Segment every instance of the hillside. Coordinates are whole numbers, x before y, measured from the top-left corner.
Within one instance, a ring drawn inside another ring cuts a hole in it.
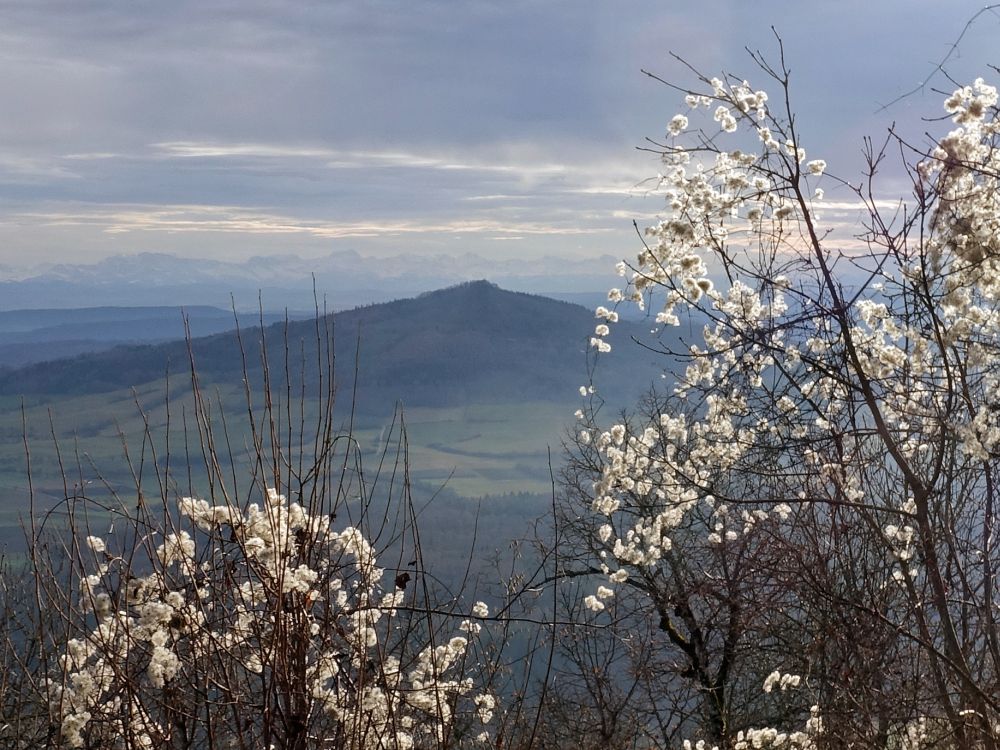
[[[591,309],[538,296],[506,291],[484,281],[467,283],[412,298],[337,313],[320,321],[319,329],[332,331],[337,376],[342,388],[352,388],[356,362],[362,403],[403,400],[412,405],[455,405],[529,399],[571,401],[579,384],[586,380],[589,354],[588,343],[595,321]],[[162,344],[130,346],[0,372],[0,395],[77,395],[110,392],[161,380],[167,372],[184,376],[189,370],[188,345],[181,340]],[[601,363],[599,380],[607,385],[608,396],[627,398],[641,392],[657,377],[657,357],[630,340],[648,334],[647,326],[624,322],[616,326],[610,340],[617,351]],[[240,382],[243,359],[237,337],[231,332],[192,339],[191,351],[203,382]],[[317,321],[293,321],[287,324],[288,349],[293,362],[316,362]],[[278,323],[263,328],[273,372],[284,369],[286,324]],[[262,372],[258,330],[243,331],[248,367],[253,378]]]
[[[234,327],[233,311],[206,306],[176,307],[144,307],[106,306],[67,309],[23,309],[6,311],[0,310],[0,369],[8,369],[110,349],[121,344],[158,343],[181,339],[185,334],[185,321],[193,337],[205,336],[230,330]],[[265,323],[272,323],[285,319],[283,314],[265,313]],[[257,315],[243,314],[239,317],[244,324],[252,324],[260,319]]]

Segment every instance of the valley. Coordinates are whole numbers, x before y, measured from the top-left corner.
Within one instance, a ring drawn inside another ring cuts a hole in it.
[[[273,412],[294,436],[302,419],[308,427],[318,418],[324,370],[329,366],[336,380],[334,418],[341,431],[351,433],[365,459],[372,461],[398,437],[399,415],[405,425],[407,462],[415,498],[421,503],[434,496],[438,505],[522,498],[511,519],[494,520],[497,541],[524,530],[526,503],[545,513],[562,458],[562,443],[581,401],[574,383],[587,384],[590,370],[608,409],[631,403],[655,380],[657,355],[633,341],[649,333],[643,324],[622,322],[615,332],[616,356],[595,364],[588,342],[594,315],[587,308],[538,296],[508,292],[486,282],[473,282],[417,297],[345,311],[322,319],[272,322],[277,313],[264,316],[265,325],[179,340],[137,345],[124,343],[72,357],[0,369],[0,540],[15,549],[23,543],[21,527],[26,517],[28,455],[38,505],[56,508],[61,497],[85,489],[89,496],[129,487],[143,470],[147,482],[158,473],[168,473],[178,495],[204,492],[204,475],[199,467],[191,364],[193,360],[201,395],[224,430],[234,466],[246,468],[253,453],[249,412],[260,418],[265,382],[271,386]],[[128,309],[118,327],[138,332],[151,314]],[[94,331],[101,332],[113,309],[91,315]],[[208,310],[199,310],[203,327],[215,320]]]

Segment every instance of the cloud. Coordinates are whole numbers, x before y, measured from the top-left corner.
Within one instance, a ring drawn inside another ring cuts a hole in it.
[[[339,152],[331,149],[302,147],[278,144],[177,141],[150,144],[153,151],[164,158],[202,159],[253,158],[278,159],[335,159]]]
[[[612,231],[607,228],[575,226],[569,223],[562,224],[480,218],[461,218],[448,221],[413,221],[391,220],[379,222],[341,221],[302,218],[233,206],[184,205],[168,206],[126,206],[82,206],[75,211],[25,212],[12,217],[14,221],[29,221],[40,226],[57,227],[91,227],[110,234],[133,232],[202,233],[222,233],[280,235],[304,234],[326,239],[389,237],[416,234],[451,234],[518,237],[537,235],[588,235]]]
[[[658,137],[680,103],[674,92],[640,74],[643,67],[683,84],[693,79],[667,52],[676,51],[711,76],[727,70],[768,83],[746,55],[747,46],[774,58],[774,23],[793,69],[792,102],[805,146],[843,176],[860,173],[861,135],[879,132],[895,118],[916,123],[913,143],[920,143],[926,124],[915,116],[938,113],[937,94],[922,93],[881,114],[877,108],[928,75],[935,60],[979,6],[971,0],[926,5],[916,14],[907,0],[788,5],[779,12],[737,0],[698,4],[584,0],[441,0],[302,3],[291,0],[176,0],[169,2],[7,0],[0,35],[0,101],[0,220],[6,228],[3,252],[60,257],[85,244],[90,254],[110,253],[135,236],[170,235],[199,254],[253,252],[270,237],[290,253],[333,238],[364,248],[374,238],[417,252],[424,237],[514,247],[528,257],[542,239],[568,253],[594,252],[584,237],[632,239],[631,219],[651,220],[662,200],[650,194],[659,164],[653,155],[634,152],[646,136]],[[969,34],[947,72],[958,79],[981,74],[995,47],[996,21],[986,16]],[[827,201],[823,209],[832,221],[851,217],[850,201]]]
[[[814,204],[817,210],[827,213],[843,213],[848,214],[861,212],[868,213],[869,206],[881,210],[892,210],[900,207],[904,202],[900,199],[891,200],[887,199],[876,199],[870,204],[864,202],[859,200],[853,201],[845,201],[827,200],[825,199]]]
[[[411,169],[444,171],[493,173],[531,179],[568,178],[602,175],[593,166],[546,161],[528,156],[506,156],[503,152],[517,150],[517,145],[489,144],[463,156],[458,156],[428,151],[357,149],[352,150],[264,143],[236,143],[183,141],[150,144],[153,153],[161,158],[246,160],[259,159],[277,161],[299,160],[320,161],[316,166],[332,169]],[[588,186],[574,189],[574,192],[604,192],[603,188]],[[491,158],[476,155],[484,150],[502,154]]]

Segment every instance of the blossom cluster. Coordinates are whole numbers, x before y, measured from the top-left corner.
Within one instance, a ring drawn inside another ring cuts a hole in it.
[[[741,730],[737,732],[732,747],[736,750],[762,750],[771,748],[789,750],[817,750],[817,739],[823,732],[823,722],[817,706],[813,706],[802,730],[788,732],[784,732],[772,727]],[[692,742],[686,739],[681,746],[686,750],[719,750],[718,746],[711,746],[705,741]]]
[[[385,571],[378,566],[374,548],[358,527],[332,531],[329,514],[314,513],[271,488],[261,502],[239,508],[186,497],[178,502],[179,517],[190,529],[168,530],[150,554],[150,570],[140,575],[135,555],[112,555],[109,541],[93,536],[86,539],[94,569],[80,580],[81,633],[68,642],[58,670],[48,682],[49,701],[60,722],[61,741],[70,748],[127,741],[129,747],[162,747],[177,729],[169,714],[170,696],[181,690],[192,700],[207,689],[206,706],[242,705],[249,712],[268,691],[292,687],[300,702],[301,720],[313,734],[350,747],[406,749],[445,741],[461,708],[480,728],[482,742],[497,703],[492,695],[477,689],[471,674],[470,645],[489,609],[480,601],[460,628],[462,635],[425,634],[424,646],[407,641],[407,621],[397,613],[404,604],[404,589],[383,585]],[[185,705],[184,711],[197,716],[199,708]]]
[[[842,443],[835,459],[824,454],[832,439],[849,431],[841,426],[864,379],[901,453],[919,462],[945,431],[968,457],[982,460],[1000,447],[1000,372],[992,355],[1000,345],[1000,199],[995,176],[1000,170],[996,89],[980,80],[955,92],[945,104],[959,126],[941,140],[918,170],[938,194],[927,249],[894,270],[886,266],[875,270],[869,295],[858,294],[842,320],[804,291],[822,284],[823,243],[800,241],[802,227],[815,219],[813,200],[802,184],[823,174],[827,163],[815,159],[799,170],[806,157],[787,124],[770,117],[766,95],[747,84],[711,79],[712,95],[687,97],[690,108],[716,108],[713,116],[723,138],[745,123],[764,144],[760,152],[676,145],[664,150],[667,217],[646,231],[651,240],[630,267],[629,294],[613,288],[608,299],[640,301],[653,285],[660,289],[663,302],[655,318],[662,325],[678,325],[680,308],[692,309],[704,323],[704,345],[691,345],[674,391],[679,407],[637,430],[622,422],[604,430],[589,425],[580,436],[598,446],[604,467],[594,487],[593,510],[605,518],[598,541],[615,576],[617,567],[653,565],[671,545],[670,532],[698,502],[714,503],[712,489],[719,479],[778,443],[818,471],[789,500],[835,496],[857,504],[867,499],[852,467],[871,458],[864,443]],[[940,419],[948,384],[957,371],[965,371],[972,398],[946,421]],[[925,317],[912,315],[914,286],[930,287],[941,329],[929,329]],[[913,556],[906,523],[888,524],[890,546],[904,563]],[[791,277],[755,260],[754,248],[763,240],[774,246],[782,267],[799,272]],[[739,536],[723,506],[708,540],[715,544]],[[596,346],[601,348],[614,312],[603,306],[597,310]],[[682,136],[689,124],[689,115],[677,115],[668,128],[671,136]],[[790,505],[782,498],[758,512],[759,520],[781,508],[785,519]],[[902,499],[892,510],[904,519],[912,514]],[[646,499],[637,518],[630,512],[637,498]],[[725,265],[725,286],[712,271]]]

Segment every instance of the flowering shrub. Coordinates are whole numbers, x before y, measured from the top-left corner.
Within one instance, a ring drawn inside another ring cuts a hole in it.
[[[330,516],[314,512],[270,488],[261,502],[241,507],[185,497],[178,502],[179,523],[164,531],[148,530],[137,546],[154,551],[147,561],[130,552],[113,553],[110,540],[92,536],[86,540],[91,564],[79,583],[79,612],[87,616],[60,659],[60,669],[48,679],[48,700],[60,724],[61,743],[68,747],[327,747],[404,749],[486,742],[496,699],[475,682],[470,648],[489,609],[480,601],[452,634],[417,625],[430,619],[406,606],[405,580],[389,586],[370,543],[357,527],[332,530]]]
[[[887,151],[871,149],[869,178],[860,187],[831,177],[824,159],[810,160],[784,102],[774,110],[766,93],[739,79],[701,78],[705,90],[687,95],[688,111],[670,119],[661,149],[667,216],[646,231],[647,242],[634,263],[618,267],[629,283],[608,293],[612,304],[630,300],[643,307],[654,289],[656,323],[669,327],[686,320],[701,329],[701,339],[671,351],[679,377],[670,392],[657,397],[646,413],[606,427],[586,412],[578,443],[583,471],[591,476],[587,546],[605,578],[583,602],[598,617],[622,586],[642,590],[705,703],[707,747],[812,746],[772,729],[750,735],[736,702],[762,701],[732,694],[748,669],[759,676],[784,663],[761,664],[749,650],[763,643],[817,679],[803,679],[802,689],[823,699],[816,711],[840,713],[839,742],[891,746],[920,722],[946,728],[934,741],[995,748],[1000,737],[1000,644],[995,492],[1000,453],[1000,123],[997,89],[981,80],[957,90],[944,103],[956,127],[925,150],[889,137],[916,164],[911,170],[913,192],[884,215],[872,185]],[[824,229],[825,186],[848,192],[867,229],[860,239]],[[893,666],[862,677],[854,660],[863,639],[876,636],[888,644],[871,662],[886,659]],[[601,306],[592,344],[602,352],[615,311]],[[761,64],[788,99],[788,75]],[[777,672],[763,684],[768,693],[787,685]],[[808,701],[791,713],[807,718]],[[688,572],[701,583],[681,586]]]

